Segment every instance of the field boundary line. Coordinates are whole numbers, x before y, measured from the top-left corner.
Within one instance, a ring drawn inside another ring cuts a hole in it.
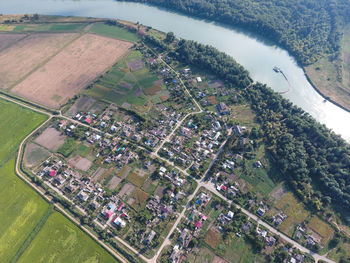
[[[40,220],[34,228],[28,235],[27,237],[21,245],[14,256],[12,258],[9,263],[16,263],[21,257],[30,245],[31,243],[36,237],[46,223],[51,214],[54,212],[54,207],[53,205],[49,205],[48,209],[46,210],[44,214]]]

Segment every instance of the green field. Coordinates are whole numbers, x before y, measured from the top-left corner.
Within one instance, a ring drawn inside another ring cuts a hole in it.
[[[7,161],[14,152],[16,151],[19,144],[31,131],[46,119],[45,115],[35,113],[27,109],[20,107],[15,104],[0,100],[0,153],[0,165]]]
[[[71,137],[67,137],[64,142],[64,144],[56,151],[59,153],[66,157],[67,157],[75,150],[77,142],[76,141],[76,140]]]
[[[43,216],[48,208],[48,203],[47,203],[14,174],[15,159],[13,158],[0,168],[0,231],[0,262],[9,262],[13,256],[15,256],[19,248]]]
[[[116,26],[109,25],[101,23],[95,23],[91,28],[89,31],[92,33],[114,38],[133,42],[137,42],[139,39],[138,35],[134,34],[123,28]]]
[[[18,263],[33,263],[31,262],[40,263],[40,262],[47,263],[66,263],[70,262],[79,263],[90,263],[115,262],[117,261],[101,247],[87,236],[86,234],[69,221],[62,215],[56,212],[50,216],[48,220],[19,260]]]
[[[81,23],[64,23],[60,24],[35,24],[19,25],[14,28],[13,31],[18,32],[24,31],[27,32],[33,31],[42,32],[74,32],[82,30],[84,26],[88,25],[87,24]]]

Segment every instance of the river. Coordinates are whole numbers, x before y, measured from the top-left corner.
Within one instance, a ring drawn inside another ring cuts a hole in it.
[[[252,79],[266,84],[278,92],[288,90],[288,84],[281,74],[277,74],[272,70],[274,66],[280,67],[288,78],[292,87],[291,91],[282,95],[297,105],[345,139],[350,142],[350,113],[329,102],[324,102],[323,98],[316,92],[306,78],[302,69],[290,55],[284,50],[251,34],[215,23],[193,18],[187,16],[142,4],[125,2],[119,2],[111,0],[13,0],[0,0],[0,12],[6,14],[14,14],[35,13],[51,15],[86,16],[105,18],[116,18],[141,23],[165,32],[172,31],[179,37],[211,45],[230,55],[246,68],[250,72]]]

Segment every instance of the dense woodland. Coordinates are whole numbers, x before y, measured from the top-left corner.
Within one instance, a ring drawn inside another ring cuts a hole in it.
[[[241,96],[247,99],[256,115],[264,134],[265,142],[282,172],[283,178],[280,180],[287,180],[300,198],[308,205],[320,210],[331,204],[342,205],[345,209],[350,209],[350,145],[323,125],[319,123],[311,116],[263,84],[253,84],[247,71],[230,57],[214,48],[191,41],[180,40],[178,49],[171,54],[186,63],[194,65],[211,71],[226,81],[227,85],[237,90]]]
[[[179,11],[187,14],[220,22],[227,24],[241,27],[273,40],[280,45],[288,49],[297,59],[301,63],[305,65],[310,64],[325,55],[331,55],[335,56],[339,53],[341,32],[339,28],[345,20],[350,21],[350,2],[347,0],[130,0],[128,1],[142,2],[164,7]]]

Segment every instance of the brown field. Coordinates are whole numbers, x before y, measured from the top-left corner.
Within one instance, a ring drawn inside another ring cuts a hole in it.
[[[332,227],[328,224],[325,222],[321,220],[316,216],[313,216],[310,221],[308,225],[309,229],[310,228],[319,235],[321,236],[321,243],[323,246],[326,245],[327,241],[333,237],[334,231]]]
[[[144,89],[145,94],[149,96],[152,96],[156,94],[162,90],[160,86],[155,86],[148,88]]]
[[[161,186],[157,186],[156,191],[155,189],[154,195],[156,195],[160,197],[161,198],[162,198],[164,194],[163,193],[163,192],[165,188]]]
[[[135,186],[129,183],[125,184],[118,194],[121,198],[122,197],[125,195],[127,195],[127,196],[131,194],[135,188]]]
[[[114,190],[119,184],[122,180],[122,179],[116,176],[112,176],[114,177],[109,181],[108,186],[108,187],[110,190]]]
[[[91,34],[86,34],[75,41],[58,54],[42,67],[36,71],[15,87],[11,91],[19,95],[49,107],[57,108],[85,87],[99,75],[103,73],[106,69],[114,64],[132,45],[132,43],[127,42]]]
[[[141,187],[147,178],[148,177],[145,177],[142,173],[141,175],[136,171],[131,173],[130,173],[128,177],[127,178],[128,181],[136,186]],[[141,176],[142,175],[144,176]]]
[[[214,263],[227,263],[229,262],[224,259],[218,256],[215,256],[213,261],[211,262]]]
[[[0,50],[4,49],[25,36],[25,34],[0,34]]]
[[[61,49],[66,44],[75,37],[78,35],[76,34],[32,34],[8,48],[0,52],[0,86],[6,89],[20,80],[45,61]]]
[[[148,199],[149,195],[145,192],[143,191],[139,188],[138,188],[132,193],[131,198],[135,199],[131,206],[136,210],[138,211],[143,209],[145,207],[147,199]]]
[[[100,176],[104,174],[106,170],[106,169],[99,167],[94,173],[91,177],[93,182],[95,182],[95,183],[99,180]]]
[[[60,132],[55,129],[51,127],[49,127],[40,135],[35,139],[35,142],[48,149],[52,151],[57,151],[62,144],[64,143],[66,136],[61,134]]]
[[[30,143],[26,148],[24,162],[25,160],[25,165],[29,167],[33,167],[38,165],[50,156],[50,152],[38,145],[33,143]]]
[[[215,230],[211,228],[208,232],[205,238],[205,243],[215,250],[218,246],[222,239],[221,236],[222,235]]]
[[[69,163],[79,170],[86,171],[91,167],[92,163],[91,161],[85,158],[82,158],[81,156],[77,156],[69,160]]]
[[[89,111],[89,109],[93,106],[96,101],[95,99],[86,96],[82,96],[77,100],[75,102],[67,112],[67,115],[71,116],[75,116],[78,112],[83,111]]]

